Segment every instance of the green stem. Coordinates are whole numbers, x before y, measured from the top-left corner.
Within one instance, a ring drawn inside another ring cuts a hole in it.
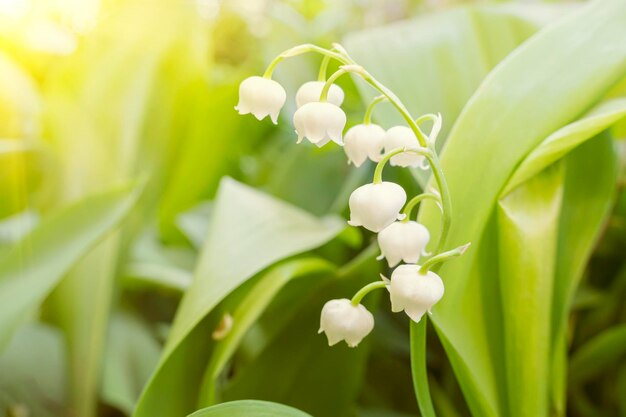
[[[373,183],[378,184],[382,182],[382,173],[385,166],[390,159],[394,156],[404,152],[415,153],[421,155],[425,157],[430,161],[432,157],[432,151],[422,148],[412,148],[400,147],[402,148],[397,148],[389,152],[383,156],[376,166],[373,178]]]
[[[427,348],[426,344],[428,315],[424,315],[418,323],[411,322],[410,328],[411,338],[411,363],[412,373],[416,396],[421,417],[436,417],[436,415],[430,393],[428,378],[428,373],[426,357],[426,352]]]
[[[405,214],[405,218],[401,221],[406,222],[410,220],[412,210],[417,204],[426,199],[430,199],[435,201],[441,204],[441,199],[439,195],[432,193],[423,193],[412,198],[406,205],[402,213]]]
[[[390,90],[373,77],[373,76],[362,67],[358,65],[350,65],[351,69],[350,72],[357,74],[365,81],[377,90],[388,99],[391,104],[398,110],[409,126],[413,131],[421,147],[427,147],[427,139],[425,134],[421,131],[404,105],[396,95]]]
[[[331,56],[327,55],[325,55],[321,63],[318,75],[318,81],[326,81],[327,69],[331,59]]]
[[[350,70],[345,67],[341,67],[341,68],[331,75],[325,83],[322,89],[320,96],[320,102],[326,102],[328,93],[330,88],[335,81],[340,77],[345,74],[349,72],[349,71]]]
[[[420,274],[426,274],[430,268],[436,264],[446,262],[452,258],[457,257],[463,254],[467,250],[471,243],[461,246],[449,251],[444,252],[430,258],[421,266],[420,270]]]
[[[380,103],[388,100],[386,96],[382,95],[375,97],[369,104],[366,110],[364,117],[364,124],[370,124],[371,122],[371,117],[375,106]]]
[[[283,59],[311,52],[318,53],[327,56],[340,62],[343,64],[349,64],[352,62],[348,60],[342,54],[311,44],[302,44],[289,49],[278,55],[268,66],[263,76],[265,78],[271,78],[273,72],[275,68]]]
[[[429,160],[433,174],[437,183],[441,197],[442,213],[442,223],[441,232],[436,252],[440,252],[445,244],[450,227],[452,215],[452,206],[448,186],[437,155],[432,144],[429,143],[429,148],[433,155],[432,160]]]
[[[421,116],[415,120],[415,122],[418,126],[422,123],[429,120],[433,121],[437,119],[438,116],[436,114],[430,113]]]
[[[376,281],[362,287],[353,297],[350,302],[355,306],[359,305],[362,299],[370,292],[377,289],[384,288],[387,286],[387,283],[383,281]]]

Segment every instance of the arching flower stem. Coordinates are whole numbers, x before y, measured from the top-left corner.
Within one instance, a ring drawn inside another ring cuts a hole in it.
[[[330,88],[337,79],[343,75],[349,72],[349,70],[346,66],[342,66],[342,67],[331,75],[326,81],[322,89],[320,96],[320,102],[326,102],[327,98]]]
[[[460,256],[467,250],[470,245],[470,242],[464,245],[456,248],[449,251],[443,252],[437,255],[432,257],[425,262],[423,264],[420,269],[420,274],[426,274],[434,265],[445,262],[452,258]]]
[[[378,163],[375,169],[373,177],[373,184],[382,183],[382,173],[385,166],[390,159],[394,156],[404,152],[414,153],[426,157],[429,161],[432,159],[433,155],[432,151],[424,148],[412,148],[400,147],[402,148],[397,148],[385,154]]]
[[[320,65],[318,76],[318,81],[322,82],[326,81],[327,73],[328,66],[332,57],[329,55],[325,55]]]
[[[289,49],[278,55],[268,66],[263,76],[270,79],[276,66],[283,60],[287,58],[311,52],[315,52],[327,56],[340,62],[343,64],[350,64],[343,54],[331,51],[331,50],[311,44],[302,44]]]
[[[363,123],[367,125],[371,124],[371,117],[375,106],[380,103],[384,102],[388,100],[386,96],[382,95],[379,95],[372,100],[367,107],[366,111],[364,116]]]
[[[355,306],[359,305],[362,299],[370,292],[377,289],[384,288],[389,284],[383,281],[376,281],[362,287],[351,299],[351,303]]]
[[[419,203],[424,200],[428,199],[436,201],[439,204],[441,204],[441,199],[439,195],[432,193],[422,193],[412,198],[406,205],[403,211],[405,217],[401,222],[408,222],[411,216],[413,208]]]

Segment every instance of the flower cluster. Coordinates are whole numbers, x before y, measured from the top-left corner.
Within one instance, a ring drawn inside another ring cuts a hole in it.
[[[341,45],[334,44],[332,50],[306,44],[298,46],[284,52],[271,63],[263,77],[253,76],[243,81],[240,86],[239,102],[236,108],[240,114],[252,114],[259,119],[269,116],[275,124],[286,99],[285,89],[271,77],[274,68],[283,59],[308,52],[316,52],[324,55],[318,80],[305,82],[296,93],[297,109],[293,117],[298,143],[306,139],[320,148],[331,141],[343,147],[349,162],[358,167],[370,160],[377,163],[373,181],[354,190],[349,199],[350,218],[348,225],[362,227],[376,234],[381,253],[379,260],[385,258],[390,268],[394,268],[390,278],[373,282],[360,289],[352,299],[338,299],[327,302],[321,311],[320,332],[325,332],[331,346],[344,339],[349,347],[355,347],[374,328],[374,317],[360,302],[365,295],[378,287],[389,290],[392,312],[403,311],[416,323],[444,296],[444,284],[440,277],[429,268],[463,253],[467,245],[445,252],[441,251],[450,224],[450,202],[447,188],[434,145],[442,124],[441,115],[430,114],[414,119],[395,95],[352,59]],[[341,76],[348,73],[358,76],[381,94],[372,100],[365,112],[363,122],[349,128],[344,136],[347,118],[341,107],[345,92],[334,82]],[[437,189],[417,195],[407,202],[406,191],[398,184],[382,180],[383,169],[388,162],[391,166],[432,169]],[[433,200],[441,208],[443,220],[436,253],[418,266],[421,257],[430,255],[425,251],[432,235],[425,226],[410,218],[415,206],[425,199]],[[389,101],[408,123],[386,129],[370,121],[376,104]],[[326,67],[332,58],[341,64],[338,71],[326,79]],[[423,133],[419,125],[429,120],[433,125],[428,136]]]

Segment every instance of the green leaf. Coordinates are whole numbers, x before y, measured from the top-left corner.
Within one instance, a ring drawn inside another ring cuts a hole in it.
[[[622,99],[615,99],[601,104],[576,121],[560,129],[549,136],[530,153],[523,161],[507,184],[502,194],[506,195],[516,187],[564,156],[574,148],[605,130],[626,116],[626,98]]]
[[[7,348],[0,356],[0,410],[4,413],[14,407],[25,407],[29,415],[47,417],[67,415],[68,410],[65,409],[67,376],[66,371],[66,357],[65,346],[62,334],[55,328],[36,322],[26,324],[19,329]]]
[[[216,381],[228,361],[232,356],[246,333],[283,287],[290,281],[297,278],[314,273],[333,271],[334,266],[326,261],[318,258],[307,258],[286,261],[270,269],[259,278],[240,301],[231,316],[233,325],[224,338],[216,343],[206,370],[199,405],[207,405],[214,402]]]
[[[149,226],[133,243],[130,256],[123,270],[125,287],[130,289],[159,287],[182,293],[191,285],[192,277],[192,268],[196,261],[196,254],[194,250],[184,247],[171,246],[163,244],[155,228]]]
[[[243,400],[225,403],[202,409],[191,414],[187,417],[311,417],[310,415],[291,407],[279,404],[263,401]]]
[[[200,249],[202,248],[208,235],[209,222],[212,205],[210,202],[202,202],[191,209],[178,215],[176,222],[177,225],[180,230],[195,248]]]
[[[466,103],[489,71],[509,53],[543,26],[572,8],[564,6],[524,5],[465,7],[427,15],[410,20],[383,27],[352,34],[345,39],[344,44],[353,57],[384,84],[396,93],[414,115],[440,112],[444,118],[444,125],[440,137],[443,141]],[[391,126],[403,121],[391,106],[381,106],[375,110],[375,119]],[[373,97],[375,92],[360,84],[363,97]]]
[[[82,41],[76,52],[65,59],[43,84],[46,101],[47,130],[54,153],[60,186],[59,199],[75,198],[95,189],[145,173],[149,179],[136,214],[120,233],[103,242],[78,264],[55,291],[47,306],[50,316],[66,333],[70,355],[70,399],[74,413],[83,417],[95,417],[109,317],[115,300],[117,277],[125,247],[142,223],[153,216],[187,136],[184,127],[191,124],[188,111],[207,90],[199,88],[209,72],[211,60],[207,59],[210,37],[206,36],[209,23],[191,7],[173,7],[165,0],[155,0],[148,8],[132,2],[117,3],[114,12],[107,13],[106,25],[97,25]],[[169,21],[170,25],[163,26],[162,21]]]
[[[559,240],[554,283],[554,295],[551,313],[553,344],[552,406],[563,414],[565,410],[565,397],[566,389],[568,313],[572,305],[577,286],[582,277],[589,259],[595,247],[610,213],[615,197],[618,168],[618,164],[612,139],[608,134],[602,134],[597,137],[581,145],[570,153],[565,159],[566,166],[565,189],[559,224]]]
[[[376,330],[355,349],[349,348],[344,342],[329,348],[326,336],[318,333],[321,308],[329,299],[348,297],[366,284],[379,279],[380,264],[373,258],[377,245],[371,245],[335,275],[327,275],[323,281],[316,279],[294,281],[280,295],[243,341],[239,360],[233,361],[229,377],[223,384],[220,398],[224,400],[238,400],[252,397],[291,405],[314,415],[329,417],[340,417],[349,415],[354,406],[363,378],[370,345]],[[364,301],[365,307],[374,312],[382,290],[369,295]],[[299,348],[294,349],[294,341],[298,341]]]
[[[623,359],[626,355],[626,325],[619,325],[604,331],[593,338],[575,351],[571,359],[569,368],[570,372],[569,377],[569,382],[573,385],[582,384],[606,371],[616,364],[623,363]]]
[[[446,296],[433,311],[433,319],[473,415],[485,416],[500,415],[522,416],[534,407],[517,409],[508,400],[516,396],[515,390],[526,391],[541,375],[519,379],[513,387],[506,383],[514,369],[509,369],[504,358],[508,347],[500,317],[513,311],[505,301],[515,297],[499,287],[508,277],[492,273],[494,262],[500,262],[497,250],[498,227],[492,225],[494,209],[517,166],[550,135],[589,110],[626,73],[626,44],[617,40],[626,37],[626,4],[615,0],[605,0],[592,3],[579,12],[575,12],[533,37],[502,62],[485,80],[462,113],[450,134],[442,160],[455,211],[454,220],[446,246],[450,248],[471,240],[473,247],[462,258],[444,265],[440,272],[446,284]],[[433,231],[439,230],[439,212],[431,205],[423,205],[419,218]],[[590,234],[573,239],[575,244],[588,247]],[[596,195],[605,205],[608,197],[603,191]],[[480,170],[467,169],[468,159]],[[584,227],[597,227],[595,213],[594,219]],[[602,187],[612,187],[608,177]],[[547,415],[549,409],[540,409],[540,415]],[[543,402],[543,397],[526,399]],[[559,229],[576,227],[569,223]],[[548,322],[552,315],[541,317]],[[499,300],[503,291],[508,293]],[[602,163],[594,157],[595,164]],[[549,260],[549,253],[542,259]]]
[[[531,178],[500,200],[498,205],[499,253],[498,252],[501,297],[504,308],[502,318],[504,345],[504,359],[508,390],[508,401],[510,409],[519,416],[544,415],[548,409],[550,351],[552,338],[550,320],[554,277],[558,238],[558,223],[563,195],[563,168],[560,163]]]
[[[56,213],[43,221],[28,235],[22,239],[6,257],[0,260],[0,350],[5,347],[15,331],[29,314],[33,313],[44,299],[76,262],[83,256],[127,215],[137,200],[138,194],[135,184],[130,184],[101,194],[88,197]]]
[[[137,318],[127,313],[118,313],[111,319],[109,334],[103,362],[104,362],[102,389],[101,393],[103,401],[114,406],[130,415],[145,383],[146,383],[158,361],[161,347],[146,325]]]
[[[218,323],[205,320],[218,304],[235,289],[265,268],[282,259],[318,247],[336,236],[344,227],[344,223],[336,218],[319,219],[226,177],[221,183],[213,210],[209,234],[196,269],[194,281],[186,293],[178,310],[158,367],[143,393],[134,415],[149,417],[179,415],[190,411],[197,400],[198,391],[187,389],[189,381],[196,378],[199,385],[204,366],[201,362],[210,346],[205,333]],[[186,379],[186,384],[179,384],[181,390],[172,395],[172,380]]]

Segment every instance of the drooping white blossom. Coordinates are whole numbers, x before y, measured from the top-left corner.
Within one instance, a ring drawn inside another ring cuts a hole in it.
[[[323,146],[331,140],[340,145],[343,145],[342,136],[346,121],[346,115],[340,107],[328,102],[312,102],[304,105],[295,112],[293,119],[298,138],[297,144],[305,138],[319,147]]]
[[[380,125],[369,123],[371,124],[359,124],[352,127],[347,131],[344,137],[344,149],[349,161],[357,167],[361,166],[368,158],[374,162],[378,162],[381,156],[384,144],[383,139],[385,135],[385,131]]]
[[[386,258],[390,267],[393,267],[402,261],[409,264],[416,264],[424,250],[430,238],[430,234],[427,228],[421,224],[415,221],[402,222],[396,221],[381,231],[377,237],[379,246],[381,250],[381,257]]]
[[[444,285],[442,280],[436,273],[429,271],[425,274],[420,273],[420,265],[400,265],[392,273],[389,288],[392,310],[394,312],[404,311],[413,321],[418,322],[424,314],[428,311],[443,297],[444,291]]]
[[[242,115],[252,113],[259,121],[269,115],[273,123],[277,125],[277,120],[279,113],[286,101],[286,93],[283,87],[277,82],[271,79],[258,76],[252,76],[247,78],[240,84],[239,91],[239,101],[235,109]]]
[[[363,305],[359,304],[355,306],[347,299],[335,299],[327,302],[322,309],[321,314],[319,333],[325,332],[330,346],[334,345],[344,339],[349,347],[356,347],[362,340],[366,336],[371,332],[374,326],[374,317]]]
[[[310,81],[303,84],[298,90],[296,94],[296,103],[298,108],[299,108],[308,103],[315,102],[319,102],[322,90],[325,84],[325,81]],[[341,87],[333,83],[328,90],[327,101],[340,107],[344,99],[344,93]]]
[[[400,212],[406,201],[406,194],[403,188],[395,183],[387,182],[365,184],[353,191],[349,199],[350,217],[348,224],[355,226],[362,226],[371,231],[378,233],[396,220],[402,218]]]
[[[414,133],[409,127],[403,126],[394,126],[387,131],[383,139],[385,154],[397,148],[414,148],[419,147],[419,143]],[[417,167],[423,164],[424,160],[424,156],[411,152],[405,152],[392,156],[389,163],[393,166],[410,167]]]

